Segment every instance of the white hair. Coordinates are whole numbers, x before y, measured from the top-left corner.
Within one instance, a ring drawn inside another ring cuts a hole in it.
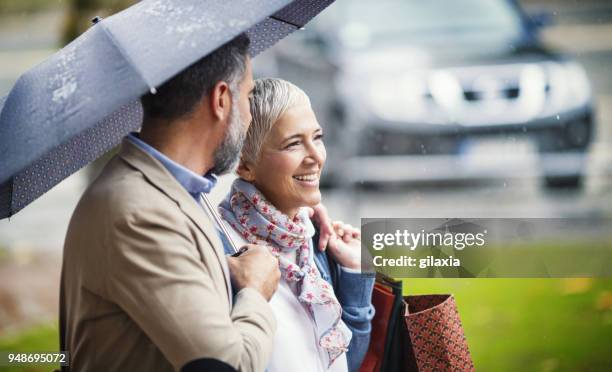
[[[250,100],[250,109],[252,117],[252,121],[247,133],[245,142],[242,151],[242,159],[248,162],[254,163],[258,160],[261,148],[268,134],[277,121],[281,118],[286,111],[296,106],[306,104],[310,105],[310,100],[304,91],[295,85],[285,80],[274,78],[263,78],[255,80],[255,86],[252,97]]]

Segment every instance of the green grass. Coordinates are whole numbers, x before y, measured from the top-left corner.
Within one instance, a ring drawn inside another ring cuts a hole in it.
[[[456,299],[472,356],[478,371],[612,371],[612,279],[590,279],[408,279],[404,281],[404,294],[453,293]]]
[[[472,356],[478,371],[612,371],[612,279],[407,279],[404,284],[405,294],[453,293],[457,302]],[[52,351],[58,349],[58,337],[56,324],[37,326],[20,334],[6,335],[0,338],[0,351]],[[17,371],[40,372],[53,370],[52,365],[17,368],[0,368],[0,371]]]
[[[59,340],[57,324],[44,324],[32,328],[20,333],[16,334],[3,335],[0,339],[0,351],[9,352],[51,352],[59,350]],[[60,367],[58,365],[46,364],[44,365],[29,365],[4,367],[0,366],[0,371],[13,372],[48,372]]]

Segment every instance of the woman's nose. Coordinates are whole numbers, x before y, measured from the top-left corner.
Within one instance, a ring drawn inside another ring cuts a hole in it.
[[[310,143],[307,147],[308,155],[305,160],[310,161],[314,163],[322,164],[324,162],[325,158],[325,151],[322,145],[318,147],[315,143]]]

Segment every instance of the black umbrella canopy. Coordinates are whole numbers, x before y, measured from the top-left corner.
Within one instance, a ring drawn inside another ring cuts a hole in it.
[[[140,96],[160,85],[190,65],[245,31],[251,40],[250,53],[253,57],[304,25],[334,1],[332,0],[145,0],[96,24],[74,41],[20,77],[8,96],[0,99],[0,219],[13,215],[67,177],[117,145],[126,134],[139,128],[142,122],[142,110],[139,100]]]

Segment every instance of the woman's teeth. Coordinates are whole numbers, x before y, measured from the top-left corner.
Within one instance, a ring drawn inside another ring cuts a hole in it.
[[[300,181],[314,181],[318,180],[318,174],[310,174],[312,175],[308,175],[294,176],[292,177]]]

